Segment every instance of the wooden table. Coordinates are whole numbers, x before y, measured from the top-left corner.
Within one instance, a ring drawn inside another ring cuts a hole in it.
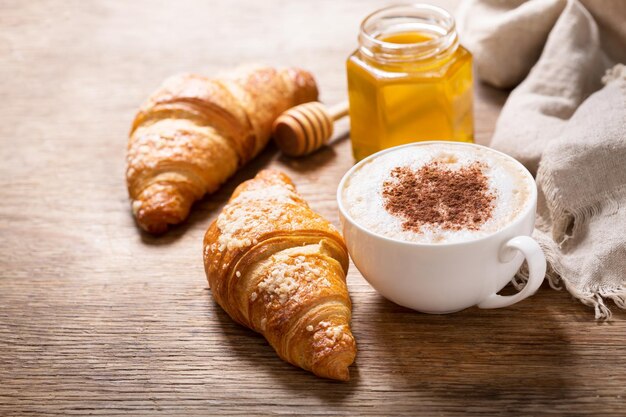
[[[626,415],[626,315],[616,307],[613,323],[597,324],[592,311],[563,291],[554,291],[546,285],[535,296],[508,309],[489,311],[470,309],[453,315],[435,316],[416,313],[389,303],[369,287],[353,265],[347,278],[354,305],[353,330],[360,348],[349,384],[323,380],[280,361],[262,337],[233,323],[213,301],[206,284],[201,255],[201,237],[236,185],[267,165],[286,170],[313,208],[338,224],[334,187],[352,163],[349,140],[340,139],[334,145],[302,161],[282,158],[272,146],[216,193],[197,204],[188,222],[158,239],[140,233],[131,218],[124,179],[126,135],[138,104],[168,75],[184,70],[210,74],[246,60],[299,65],[316,73],[324,100],[333,103],[345,98],[344,60],[355,45],[358,22],[385,1],[179,1],[175,2],[39,1],[4,0],[0,5],[0,139],[0,415],[292,414],[323,415],[506,415],[573,414]],[[477,141],[487,143],[506,94],[478,85],[476,93]],[[457,1],[436,2],[453,9]]]

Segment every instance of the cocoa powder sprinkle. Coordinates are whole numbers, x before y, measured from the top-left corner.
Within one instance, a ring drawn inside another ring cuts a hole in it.
[[[408,167],[396,167],[391,172],[391,178],[383,183],[382,193],[385,209],[391,214],[404,220],[402,225],[404,230],[419,233],[423,225],[435,225],[447,230],[478,230],[484,222],[491,218],[494,207],[495,195],[489,190],[488,179],[483,173],[484,164],[476,162],[456,170],[452,170],[435,161],[414,170]]]

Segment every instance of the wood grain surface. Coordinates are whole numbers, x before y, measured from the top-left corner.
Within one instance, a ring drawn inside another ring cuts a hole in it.
[[[281,157],[272,146],[216,193],[195,205],[190,220],[158,239],[140,233],[131,216],[124,178],[126,137],[137,106],[168,75],[185,70],[210,74],[246,61],[298,65],[316,73],[324,101],[333,105],[346,97],[344,60],[355,46],[358,23],[366,14],[384,5],[386,1],[243,1],[188,0],[172,2],[46,1],[1,0],[0,7],[0,301],[0,416],[37,415],[292,415],[626,415],[626,315],[616,307],[613,323],[596,324],[592,311],[565,292],[544,287],[533,297],[510,308],[491,311],[472,309],[445,316],[422,315],[389,303],[370,288],[353,265],[347,278],[354,305],[353,329],[360,350],[348,384],[323,380],[280,361],[262,337],[233,323],[213,302],[203,272],[201,242],[206,229],[236,185],[267,165],[286,170],[313,208],[338,224],[334,188],[353,162],[343,122],[333,145],[302,161]],[[477,85],[475,111],[477,140],[486,144],[507,94]],[[438,1],[440,5],[453,9],[457,1]]]

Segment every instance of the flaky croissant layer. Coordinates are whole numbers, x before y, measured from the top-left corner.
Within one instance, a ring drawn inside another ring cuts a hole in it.
[[[259,153],[269,141],[273,121],[285,110],[299,104],[317,99],[317,88],[311,73],[295,68],[277,69],[269,67],[248,67],[238,69],[225,76],[212,79],[200,75],[184,74],[171,77],[144,103],[135,118],[128,143],[126,175],[132,210],[140,227],[151,233],[161,233],[167,230],[168,225],[182,222],[188,215],[191,205],[205,194],[214,192],[240,167]]]
[[[298,193],[288,177],[278,171],[266,170],[239,186],[221,213],[208,229],[204,241],[204,261],[207,277],[215,300],[236,321],[264,335],[282,359],[320,376],[340,380],[349,380],[349,366],[356,356],[356,344],[350,328],[351,304],[345,280],[348,266],[348,257],[345,243],[336,229],[326,220],[311,210]]]

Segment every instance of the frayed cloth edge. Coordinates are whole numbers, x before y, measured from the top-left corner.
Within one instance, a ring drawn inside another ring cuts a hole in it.
[[[561,290],[564,288],[574,297],[587,306],[594,308],[595,316],[596,320],[610,321],[612,318],[612,312],[606,304],[606,299],[611,299],[619,309],[626,309],[626,287],[622,285],[614,288],[599,288],[595,290],[579,290],[574,286],[569,284],[567,280],[562,279],[562,275],[560,262],[555,259],[554,248],[549,248],[545,245],[539,242],[544,250],[548,264],[548,270],[546,274],[546,278],[551,288],[555,290]],[[514,287],[519,291],[524,287],[528,279],[528,270],[525,263],[511,282]]]
[[[620,201],[626,200],[626,186],[599,195],[596,203],[574,210],[568,210],[561,206],[557,190],[550,177],[546,175],[546,179],[542,183],[547,200],[552,201],[552,231],[537,229],[534,236],[544,251],[548,265],[546,278],[553,289],[560,290],[564,287],[567,291],[584,304],[594,308],[596,319],[608,321],[612,319],[612,314],[605,301],[607,299],[612,299],[618,308],[626,309],[626,286],[622,285],[612,288],[605,288],[601,286],[597,288],[580,290],[563,278],[565,268],[560,260],[560,251],[568,240],[577,235],[591,218],[602,212],[607,215],[615,214],[620,208]],[[512,282],[515,288],[519,290],[524,286],[528,278],[528,272],[525,263]],[[623,66],[624,76],[626,76],[626,66]]]

